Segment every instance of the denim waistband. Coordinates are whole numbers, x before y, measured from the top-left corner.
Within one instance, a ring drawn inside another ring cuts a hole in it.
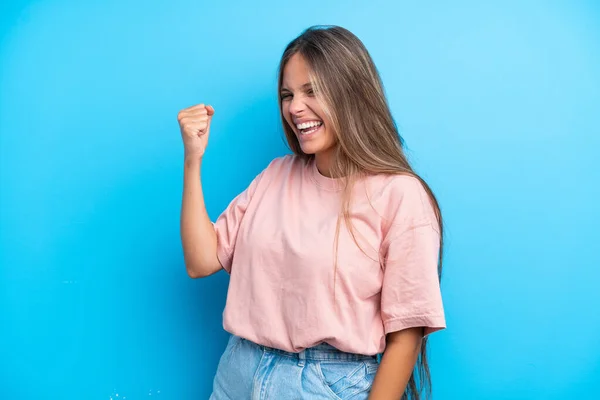
[[[262,345],[257,345],[265,351],[272,352],[283,356],[301,360],[324,361],[330,360],[343,361],[354,361],[377,360],[377,355],[367,355],[344,352],[326,343],[322,343],[315,346],[308,348],[297,353],[282,350]]]

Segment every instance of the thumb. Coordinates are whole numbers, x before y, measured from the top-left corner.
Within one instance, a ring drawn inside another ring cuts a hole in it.
[[[210,105],[208,105],[207,104],[206,109],[208,113],[208,116],[211,117],[213,116],[215,112],[214,108]]]
[[[206,107],[208,118],[209,116],[207,127],[207,133],[208,131],[209,133],[213,115],[215,111],[213,107],[209,105],[206,106]]]

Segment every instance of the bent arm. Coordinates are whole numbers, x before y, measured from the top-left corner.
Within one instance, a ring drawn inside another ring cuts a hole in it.
[[[222,267],[217,255],[217,236],[213,225],[208,215],[205,205],[201,182],[201,159],[192,159],[186,158],[184,162],[184,183],[180,222],[180,232],[187,274],[192,278],[206,277],[219,271]]]

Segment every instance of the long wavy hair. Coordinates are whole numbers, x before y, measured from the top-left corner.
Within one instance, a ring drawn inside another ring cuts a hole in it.
[[[400,174],[415,177],[422,183],[433,205],[439,227],[440,237],[438,268],[438,277],[441,281],[443,246],[443,224],[439,205],[432,191],[425,181],[417,175],[410,165],[404,152],[404,144],[390,111],[379,74],[370,55],[362,42],[348,30],[338,26],[314,26],[309,28],[288,44],[280,61],[278,79],[278,93],[281,92],[284,68],[293,55],[300,54],[309,65],[311,82],[316,93],[317,98],[330,122],[330,127],[337,141],[330,173],[333,177],[341,178],[344,183],[343,199],[336,231],[336,248],[342,219],[358,245],[349,214],[352,189],[358,179],[371,174]],[[431,378],[427,358],[427,336],[422,342],[419,356],[403,396],[402,400],[421,400],[431,396]],[[280,102],[280,114],[288,144],[293,153],[308,160],[314,156],[303,153],[295,133],[285,120]]]

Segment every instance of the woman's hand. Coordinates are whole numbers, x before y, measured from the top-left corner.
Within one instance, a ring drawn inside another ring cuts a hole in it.
[[[202,158],[206,149],[210,130],[210,124],[215,111],[213,107],[209,105],[200,104],[181,110],[178,114],[178,119],[183,142],[184,143],[185,157],[198,159]]]

